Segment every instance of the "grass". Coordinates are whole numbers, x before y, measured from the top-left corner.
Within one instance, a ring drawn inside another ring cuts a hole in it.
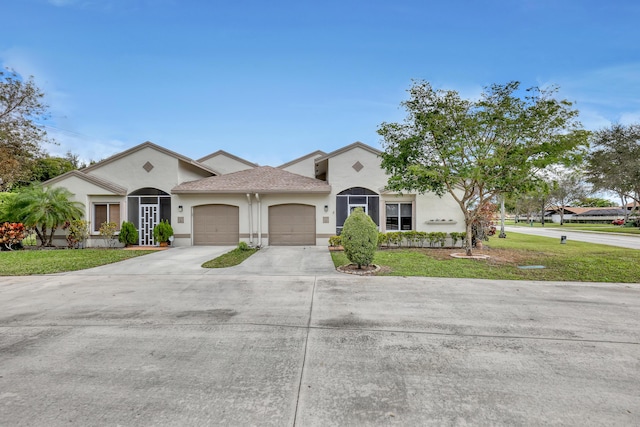
[[[566,223],[562,225],[555,223],[545,222],[545,228],[555,228],[566,229],[569,231],[592,231],[612,233],[635,234],[640,236],[640,228],[634,227],[617,226],[609,224],[596,224],[574,223]],[[505,225],[520,227],[530,227],[530,224],[522,221],[516,224],[513,220],[509,221],[505,221]],[[539,222],[533,224],[533,228],[540,228],[543,226]],[[498,223],[498,229],[499,227],[499,221]]]
[[[382,271],[382,275],[464,278],[475,278],[515,280],[570,281],[640,283],[640,251],[588,243],[571,241],[566,244],[560,244],[557,239],[513,233],[509,233],[508,239],[491,238],[484,250],[476,252],[490,255],[489,260],[479,260],[457,259],[450,257],[450,253],[464,251],[447,249],[395,249],[378,251],[374,259],[375,264],[390,267]],[[349,263],[343,252],[332,252],[333,262],[337,266]],[[517,266],[544,265],[544,269],[523,270]]]
[[[237,265],[241,263],[246,259],[259,250],[255,248],[244,249],[236,248],[231,251],[224,254],[212,260],[206,262],[202,264],[202,267],[207,268],[224,268],[233,266]]]
[[[147,250],[90,249],[74,250],[61,249],[59,250],[20,250],[0,252],[0,276],[7,276],[46,274],[50,274],[87,269],[155,252]]]

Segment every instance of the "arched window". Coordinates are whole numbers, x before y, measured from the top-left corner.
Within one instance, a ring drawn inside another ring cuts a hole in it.
[[[361,208],[371,217],[375,224],[379,226],[379,195],[373,191],[362,187],[353,187],[340,192],[336,197],[336,232],[339,236],[341,232],[345,221],[352,211],[356,208]]]

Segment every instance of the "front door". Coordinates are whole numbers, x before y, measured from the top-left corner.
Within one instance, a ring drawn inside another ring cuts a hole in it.
[[[152,246],[156,243],[154,242],[153,229],[159,222],[158,218],[159,206],[158,204],[140,204],[140,218],[139,237],[141,246]]]

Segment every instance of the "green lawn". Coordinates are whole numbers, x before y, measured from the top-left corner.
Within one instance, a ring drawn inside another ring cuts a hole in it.
[[[450,252],[461,252],[461,250],[427,249],[395,249],[377,251],[374,264],[390,267],[390,271],[383,272],[383,275],[497,279],[567,281],[640,283],[640,251],[595,244],[571,241],[561,245],[557,239],[513,233],[509,233],[508,239],[491,238],[483,251],[476,251],[492,256],[487,260],[478,260],[456,259],[449,256]],[[349,263],[343,252],[331,252],[336,266]],[[536,269],[524,270],[517,266],[544,265],[545,269]]]
[[[20,250],[0,252],[0,276],[32,275],[37,274],[50,274],[71,271],[76,271],[116,262],[155,252],[148,250],[91,249],[73,250],[62,249],[58,250]]]
[[[593,224],[571,223],[566,223],[562,225],[555,223],[545,222],[545,228],[559,228],[566,229],[569,231],[591,231],[606,232],[630,234],[636,234],[640,235],[640,228],[634,227],[629,227],[617,226],[609,224]],[[505,221],[505,225],[520,227],[530,227],[530,224],[525,222],[514,223],[514,221]],[[533,223],[533,228],[540,228],[542,227],[541,223]],[[499,221],[497,225],[499,228]]]
[[[241,263],[246,259],[259,250],[255,248],[244,249],[236,248],[231,251],[224,254],[212,260],[206,262],[202,264],[202,268],[224,268],[233,266],[237,265]]]

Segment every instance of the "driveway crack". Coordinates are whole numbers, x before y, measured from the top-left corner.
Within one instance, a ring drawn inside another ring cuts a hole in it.
[[[308,341],[311,328],[310,329],[312,316],[314,299],[315,295],[317,280],[317,275],[314,280],[309,311],[308,321],[306,327],[306,333],[302,365],[300,373],[300,377],[296,399],[296,404],[294,416],[292,425],[296,426],[297,422],[297,418],[299,405],[300,401],[300,396],[304,374],[308,348]]]

